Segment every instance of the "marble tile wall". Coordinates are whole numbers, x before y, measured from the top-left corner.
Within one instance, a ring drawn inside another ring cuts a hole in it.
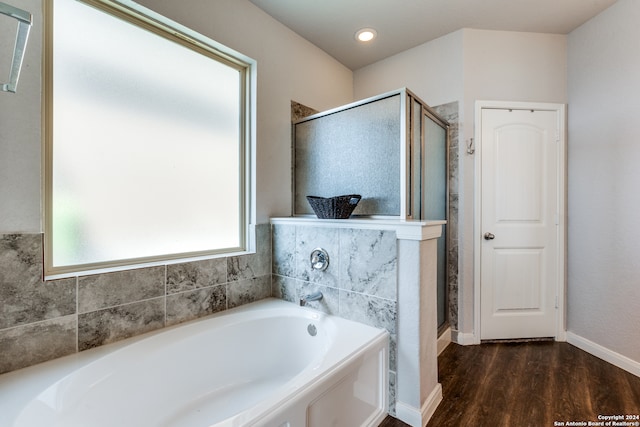
[[[291,103],[291,121],[294,122],[308,116],[318,113],[319,111],[307,106],[292,100]]]
[[[397,241],[395,231],[345,229],[277,224],[272,226],[273,274],[273,296],[296,303],[303,297],[318,290],[322,291],[324,298],[320,301],[308,302],[309,306],[324,312],[388,330],[391,336],[390,353],[390,412],[394,414],[397,335]],[[324,271],[312,270],[310,262],[310,254],[317,247],[323,247],[329,254],[329,267]]]
[[[257,227],[257,253],[248,255],[161,266],[49,281],[42,281],[42,234],[0,234],[0,373],[7,372],[203,316],[271,296],[271,242],[270,225],[264,224]]]
[[[448,168],[449,204],[449,208],[447,228],[447,244],[448,250],[447,267],[449,319],[449,323],[452,329],[457,330],[458,326],[458,237],[459,185],[459,106],[457,101],[433,107],[436,113],[450,124],[449,133],[449,163]]]

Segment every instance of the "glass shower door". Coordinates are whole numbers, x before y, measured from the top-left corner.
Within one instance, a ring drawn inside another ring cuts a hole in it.
[[[448,179],[447,175],[448,153],[448,132],[446,127],[425,111],[423,118],[424,140],[424,150],[423,164],[425,169],[424,174],[424,218],[428,220],[447,220],[448,204]],[[445,326],[448,322],[447,269],[447,229],[445,225],[441,236],[438,240],[437,267],[437,316],[439,329]]]

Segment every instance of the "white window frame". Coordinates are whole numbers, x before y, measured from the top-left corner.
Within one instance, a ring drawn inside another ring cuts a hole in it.
[[[43,145],[44,171],[43,175],[44,201],[44,275],[47,280],[65,277],[71,277],[144,267],[255,253],[256,249],[255,233],[256,213],[255,199],[256,175],[255,157],[256,147],[256,107],[257,65],[256,61],[182,25],[129,0],[78,0],[104,12],[152,32],[174,42],[240,69],[243,81],[241,131],[241,189],[238,199],[241,215],[241,246],[232,250],[218,250],[161,255],[80,265],[54,266],[52,261],[53,245],[50,236],[53,224],[52,206],[53,196],[53,56],[53,2],[43,1],[45,21],[45,41],[43,69]]]

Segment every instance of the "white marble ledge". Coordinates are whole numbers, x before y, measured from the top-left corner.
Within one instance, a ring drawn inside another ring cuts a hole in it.
[[[442,235],[442,227],[447,222],[443,220],[437,221],[428,221],[406,220],[387,218],[361,218],[339,219],[321,219],[311,216],[299,216],[295,217],[290,217],[270,218],[270,224],[276,225],[314,226],[317,227],[387,230],[395,231],[398,240],[416,240],[421,241],[425,240],[436,239]]]

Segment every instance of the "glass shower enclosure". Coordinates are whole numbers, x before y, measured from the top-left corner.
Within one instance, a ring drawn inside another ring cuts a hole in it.
[[[293,216],[314,215],[306,196],[330,197],[357,193],[363,197],[353,213],[355,217],[394,218],[409,220],[448,220],[448,167],[449,125],[424,102],[408,89],[403,88],[307,117],[293,124]],[[447,277],[447,228],[445,227],[438,243],[438,327],[444,327],[448,324]]]

